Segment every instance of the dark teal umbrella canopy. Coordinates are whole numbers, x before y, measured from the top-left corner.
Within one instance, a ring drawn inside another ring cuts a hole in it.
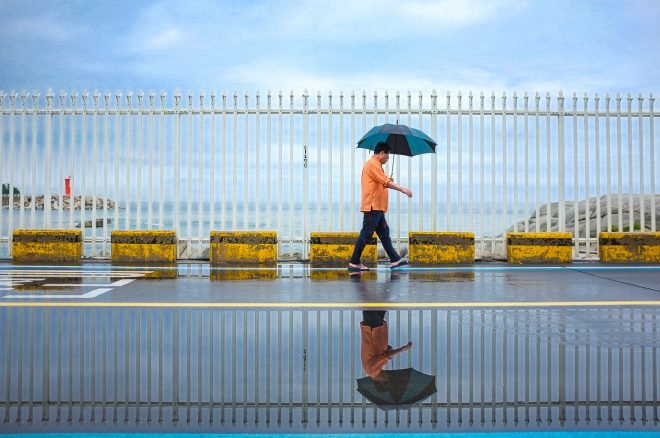
[[[437,391],[436,387],[435,376],[425,374],[412,368],[389,370],[383,370],[379,379],[375,380],[370,377],[365,377],[357,380],[358,387],[357,390],[361,394],[368,400],[377,405],[383,410],[402,409],[407,409],[412,405],[425,399]]]
[[[420,130],[403,125],[395,124],[385,124],[373,128],[362,137],[358,142],[358,148],[368,149],[373,151],[379,142],[386,142],[390,147],[390,153],[399,155],[414,156],[427,153],[435,153],[436,142]]]

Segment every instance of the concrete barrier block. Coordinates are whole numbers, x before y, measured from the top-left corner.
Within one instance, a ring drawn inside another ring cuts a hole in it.
[[[167,263],[172,264],[176,262],[177,252],[177,239],[175,231],[164,230],[132,231],[116,230],[111,232],[111,259],[113,263],[159,263],[157,264]]]
[[[660,263],[660,232],[634,232],[630,233],[612,232],[603,232],[599,234],[599,253],[600,261],[604,263]]]
[[[36,262],[78,262],[82,256],[83,246],[82,230],[35,230],[17,229],[13,230],[12,255],[13,262],[25,263]]]
[[[310,236],[310,265],[313,267],[347,267],[353,252],[356,241],[359,236],[359,232],[312,232]],[[367,266],[376,267],[378,258],[376,238],[374,234],[367,244],[362,254],[361,262]]]
[[[563,232],[550,232],[536,233],[512,232],[507,234],[507,262],[517,264],[559,264],[570,263],[572,259],[572,234]]]
[[[474,263],[475,257],[474,233],[460,232],[409,232],[409,255],[411,263],[422,266],[432,266],[448,264],[470,264]]]
[[[210,235],[210,263],[213,265],[221,265],[225,264],[236,265],[275,265],[277,261],[277,233],[273,231],[262,232],[252,231],[236,231],[232,232],[216,231],[212,231]]]

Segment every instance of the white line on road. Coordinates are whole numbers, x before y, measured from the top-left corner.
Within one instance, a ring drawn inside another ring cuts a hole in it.
[[[104,293],[112,290],[112,288],[98,288],[84,294],[80,295],[8,295],[3,298],[13,298],[52,299],[88,299],[97,297]]]
[[[95,284],[91,283],[69,284],[64,284],[52,283],[41,285],[47,287],[110,287],[108,286],[117,287],[123,286],[135,280],[133,279],[123,279],[112,283]]]

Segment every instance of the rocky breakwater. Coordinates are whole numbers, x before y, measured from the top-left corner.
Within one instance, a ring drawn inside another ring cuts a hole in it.
[[[632,203],[629,194],[621,194],[621,204],[619,204],[619,194],[611,194],[609,198],[609,208],[607,195],[595,197],[580,201],[576,205],[574,201],[565,201],[565,232],[575,233],[576,228],[580,237],[586,237],[588,224],[590,238],[596,238],[598,231],[597,225],[600,219],[601,231],[608,231],[608,214],[612,213],[609,218],[613,232],[642,231],[650,231],[654,214],[656,219],[656,227],[660,226],[660,195],[655,195],[655,208],[653,208],[653,196],[647,195],[632,194]],[[536,231],[536,224],[539,223],[539,231],[544,232],[548,231],[552,232],[559,231],[559,205],[556,201],[550,204],[550,226],[548,230],[548,209],[547,204],[540,205],[538,219],[535,210],[529,218],[529,231]],[[517,231],[525,231],[525,220],[517,222]],[[644,213],[643,228],[641,219],[642,204]],[[513,231],[515,227],[511,226],[507,231]],[[576,223],[576,207],[578,219]],[[632,222],[630,217],[632,211]]]
[[[51,196],[51,200],[50,204],[51,210],[79,210],[83,208],[87,210],[91,210],[95,204],[97,210],[103,209],[106,204],[108,209],[114,209],[116,204],[112,199],[95,198],[90,196],[83,197],[79,196],[72,197],[66,196],[61,196],[56,194]],[[13,196],[13,209],[19,209],[22,201],[24,208],[32,208],[33,197],[29,195],[20,197],[18,196]],[[34,208],[37,210],[44,210],[44,195],[39,195],[34,198],[35,203]],[[3,208],[9,208],[9,204],[8,200],[3,199]]]

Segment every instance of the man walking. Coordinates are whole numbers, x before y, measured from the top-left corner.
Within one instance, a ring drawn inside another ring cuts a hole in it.
[[[375,231],[390,259],[390,267],[395,268],[409,264],[407,260],[401,258],[392,245],[389,233],[389,227],[384,216],[388,209],[388,189],[400,191],[410,198],[414,195],[410,190],[395,183],[391,178],[387,177],[382,167],[389,160],[390,148],[387,143],[379,142],[375,147],[373,156],[364,164],[361,177],[361,206],[360,211],[364,213],[363,226],[354,248],[353,254],[348,266],[350,271],[365,271],[370,269],[361,263],[360,257],[368,241]]]

